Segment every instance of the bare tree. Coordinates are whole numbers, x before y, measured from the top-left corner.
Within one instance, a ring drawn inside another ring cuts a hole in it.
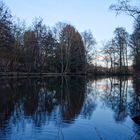
[[[114,32],[115,36],[115,43],[118,50],[119,58],[120,73],[124,72],[124,68],[126,72],[127,69],[125,68],[128,68],[128,56],[127,51],[128,53],[127,49],[128,45],[128,36],[129,36],[125,29],[121,27],[117,27],[119,28],[116,28]]]
[[[134,18],[138,23],[139,21],[137,18],[139,14],[140,16],[140,8],[137,6],[132,6],[131,4],[131,0],[118,0],[118,3],[116,4],[112,4],[110,7],[110,9],[115,11],[118,13],[116,14],[125,13],[129,15]]]
[[[62,54],[63,58],[63,69],[61,71],[66,73],[71,72],[84,72],[85,70],[85,50],[81,35],[80,36],[79,32],[75,29],[76,28],[70,25],[67,25],[67,26],[63,28],[60,38],[60,45],[62,49],[61,48],[63,55]]]
[[[110,69],[111,71],[109,72],[113,72],[113,68],[116,60],[115,54],[117,50],[116,49],[114,42],[114,40],[110,40],[112,41],[108,41],[104,46],[103,51],[104,56],[105,54],[104,60],[105,60],[107,64],[107,68],[109,68],[108,64],[110,63]]]
[[[89,29],[88,31],[84,31],[81,35],[82,35],[83,42],[85,47],[85,51],[86,55],[85,53],[86,57],[86,71],[87,73],[88,65],[93,64],[94,57],[95,53],[95,46],[96,42],[91,31]]]

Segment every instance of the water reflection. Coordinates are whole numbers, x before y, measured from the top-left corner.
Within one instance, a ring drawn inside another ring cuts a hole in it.
[[[0,93],[0,111],[2,115],[0,116],[1,118],[1,127],[3,126],[4,122],[9,120],[12,115],[14,121],[16,120],[23,115],[27,117],[28,116],[32,117],[34,124],[39,127],[44,124],[46,120],[45,119],[47,115],[49,120],[50,117],[56,110],[57,112],[58,106],[61,113],[59,117],[62,117],[62,120],[66,120],[67,122],[71,122],[80,112],[82,105],[83,105],[85,89],[85,80],[81,78],[74,78],[70,77],[66,78],[60,77],[56,77],[58,78],[48,78],[44,80],[45,79],[31,79],[13,80],[3,81],[1,86]]]
[[[103,139],[109,139],[113,140],[115,130],[119,135],[116,139],[126,139],[130,138],[137,139],[140,137],[140,129],[135,120],[140,114],[140,80],[127,77],[123,77],[115,78],[117,77],[105,78],[89,79],[85,77],[53,77],[43,78],[21,79],[1,79],[0,82],[0,139],[45,139],[46,137],[49,139]],[[73,137],[76,133],[77,137]],[[122,138],[119,137],[122,135]]]
[[[128,83],[128,79],[120,77],[121,78],[116,79],[112,78],[108,79],[105,80],[107,88],[104,91],[104,96],[101,97],[102,101],[106,107],[111,108],[111,109],[114,113],[114,117],[115,121],[119,122],[124,121],[128,114],[127,107],[127,103]]]

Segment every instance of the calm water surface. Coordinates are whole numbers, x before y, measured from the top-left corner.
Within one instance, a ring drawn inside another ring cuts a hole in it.
[[[47,77],[49,78],[29,79],[0,79],[0,140],[140,140],[140,80],[138,79],[120,77],[118,78],[97,78],[89,79],[85,77]]]

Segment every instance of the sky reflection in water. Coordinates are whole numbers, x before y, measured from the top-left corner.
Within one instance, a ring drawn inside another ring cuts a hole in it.
[[[140,89],[139,87],[140,83],[140,79],[135,79],[122,77],[116,78],[99,78],[89,79],[85,77],[47,77],[49,78],[31,79],[1,79],[0,82],[0,140],[47,140],[108,140],[135,140],[140,139],[140,128],[136,121],[134,123],[134,118],[140,115]]]

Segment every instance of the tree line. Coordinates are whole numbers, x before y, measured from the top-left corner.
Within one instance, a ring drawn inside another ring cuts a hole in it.
[[[130,37],[128,33],[125,28],[121,27],[117,27],[114,31],[114,37],[110,40],[103,44],[103,46],[102,51],[105,64],[106,64],[107,70],[110,73],[125,74],[129,73],[129,69],[130,63],[129,65],[130,58],[130,54],[129,41]]]
[[[132,6],[131,2],[134,2],[134,0],[118,0],[118,3],[110,5],[110,9],[115,11],[117,14],[124,13],[125,13],[130,16],[133,17],[134,21],[134,26],[133,33],[131,34],[128,33],[124,27],[117,27],[114,31],[114,35],[111,40],[104,42],[101,50],[101,56],[103,60],[104,64],[105,67],[102,67],[98,68],[97,73],[104,74],[104,73],[109,74],[115,74],[119,75],[126,74],[130,74],[135,73],[139,74],[140,70],[140,8],[137,6]]]
[[[0,72],[34,72],[57,73],[86,73],[88,65],[92,62],[92,58],[94,50],[94,46],[96,42],[90,30],[79,33],[77,29],[73,25],[59,22],[53,27],[49,27],[44,24],[42,18],[35,18],[31,26],[27,27],[25,23],[19,20],[14,21],[12,16],[9,10],[5,4],[1,0],[0,5]]]
[[[0,72],[15,72],[38,73],[60,73],[69,74],[73,73],[82,74],[90,73],[99,74],[126,74],[132,72],[130,69],[131,63],[132,63],[134,70],[138,72],[140,71],[140,32],[140,12],[139,8],[131,6],[129,0],[119,0],[118,3],[110,6],[110,9],[114,10],[118,13],[124,12],[128,14],[133,17],[135,21],[134,25],[134,32],[130,35],[124,27],[117,27],[114,31],[114,37],[110,40],[105,43],[101,51],[101,56],[105,65],[101,66],[98,64],[98,60],[99,54],[97,54],[96,40],[90,30],[85,30],[84,32],[80,33],[73,25],[61,22],[57,23],[54,27],[50,27],[45,25],[42,18],[35,18],[33,21],[31,26],[27,26],[24,21],[14,19],[10,11],[7,7],[4,2],[0,1]]]
[[[107,64],[109,61],[111,72],[114,66],[115,68],[115,65],[118,65],[119,72],[126,72],[128,69],[128,64],[130,67],[130,61],[132,61],[132,65],[134,70],[134,72],[139,73],[140,69],[140,9],[138,5],[134,6],[133,6],[132,2],[137,2],[133,0],[118,0],[118,3],[110,5],[110,9],[113,10],[118,14],[124,13],[130,16],[134,19],[134,26],[133,33],[129,35],[125,28],[121,27],[116,28],[115,32],[114,30],[115,37],[110,41],[105,44],[103,49],[106,57],[105,61],[106,61]],[[116,62],[117,60],[117,64]],[[115,55],[116,54],[118,55]]]

